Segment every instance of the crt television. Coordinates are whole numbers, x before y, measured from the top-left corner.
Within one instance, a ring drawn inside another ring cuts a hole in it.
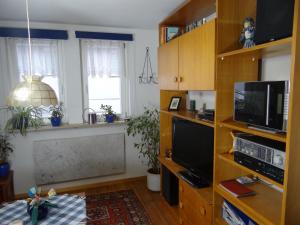
[[[172,160],[177,163],[184,167],[192,173],[197,176],[205,179],[210,182],[212,182],[213,176],[213,160],[214,138],[214,129],[210,127],[173,117],[172,124]]]

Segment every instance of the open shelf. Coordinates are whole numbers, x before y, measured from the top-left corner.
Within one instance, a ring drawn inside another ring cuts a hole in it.
[[[248,185],[247,186],[256,192],[256,195],[242,198],[237,198],[225,190],[217,184],[215,187],[215,191],[221,196],[228,201],[234,205],[259,224],[269,225],[270,224],[280,224],[281,218],[282,193],[271,188],[264,184],[258,182],[254,184]]]
[[[180,179],[182,178],[178,175],[178,171],[179,172],[183,170],[187,170],[185,168],[179,165],[170,159],[165,158],[160,156],[158,159],[162,165],[163,165],[169,170],[177,177]],[[213,187],[211,186],[212,187],[202,188],[194,188],[201,197],[207,202],[212,204],[213,202]]]
[[[173,174],[179,178],[178,172],[183,171],[181,170],[185,170],[185,168],[172,161],[172,159],[166,158],[161,156],[159,157],[158,158],[158,159],[162,165],[163,165],[169,169]]]
[[[228,225],[228,223],[221,218],[219,217],[218,216],[215,220],[216,224],[219,225]]]
[[[258,45],[255,46],[250,48],[245,48],[232,51],[224,53],[219,54],[218,57],[219,58],[223,58],[231,56],[235,56],[250,53],[256,53],[267,54],[271,54],[275,53],[280,52],[290,51],[291,47],[292,38],[290,37],[287,38],[271,42]]]
[[[218,122],[221,127],[224,127],[235,130],[251,134],[266,138],[282,142],[286,142],[286,134],[271,133],[266,131],[264,131],[248,128],[249,127],[245,124],[238,122],[231,120],[233,119],[229,119],[222,122]]]
[[[218,157],[222,160],[244,171],[248,173],[258,177],[274,185],[275,185],[280,188],[283,189],[283,185],[282,184],[275,181],[259,173],[255,172],[255,171],[248,168],[234,161],[234,156],[232,154],[226,153],[228,154],[218,154]]]
[[[214,128],[215,126],[214,122],[209,121],[205,120],[203,120],[196,118],[196,114],[192,112],[188,111],[177,111],[179,112],[164,110],[160,110],[160,112],[172,115],[172,116],[176,116],[176,117],[191,121],[197,123]]]

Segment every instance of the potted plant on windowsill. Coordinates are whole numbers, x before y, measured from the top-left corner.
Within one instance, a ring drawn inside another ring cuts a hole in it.
[[[108,123],[113,123],[117,117],[115,112],[112,110],[112,106],[108,105],[104,105],[102,103],[100,109],[104,111],[105,121]]]
[[[127,133],[130,137],[131,134],[134,138],[136,136],[140,138],[140,140],[138,143],[134,143],[135,148],[139,149],[139,157],[142,156],[148,159],[148,167],[149,167],[147,175],[147,185],[149,190],[154,191],[160,191],[160,164],[158,159],[159,151],[159,143],[160,139],[159,126],[159,113],[157,109],[152,110],[145,108],[145,112],[140,116],[130,119],[127,124]]]
[[[19,130],[22,136],[26,136],[28,127],[33,127],[37,129],[37,128],[41,126],[42,122],[42,111],[40,108],[36,107],[29,106],[27,107],[23,107],[17,106],[19,107],[12,107],[11,109],[12,113],[12,117],[7,121],[5,128],[7,131],[13,133],[15,129],[16,130]]]
[[[50,108],[51,117],[49,118],[53,127],[57,127],[61,125],[61,121],[64,115],[63,112],[62,104],[58,104],[60,105],[52,106]]]
[[[1,134],[0,137],[0,177],[4,177],[8,175],[9,174],[10,166],[8,162],[9,155],[13,152],[13,147],[9,141],[8,140],[8,136],[4,135]]]

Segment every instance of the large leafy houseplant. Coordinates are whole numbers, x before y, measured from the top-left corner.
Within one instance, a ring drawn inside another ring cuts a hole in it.
[[[130,119],[127,125],[127,133],[130,137],[131,134],[134,137],[139,135],[140,141],[133,144],[139,151],[140,156],[142,156],[148,159],[149,172],[159,174],[160,170],[160,164],[158,159],[159,149],[160,134],[159,117],[159,113],[157,109],[152,109],[152,110],[145,108],[144,112],[141,116],[135,117]]]
[[[26,136],[27,132],[27,128],[30,127],[37,128],[41,126],[42,122],[42,109],[35,107],[30,106],[26,107],[21,107],[17,106],[19,107],[12,107],[11,109],[12,113],[12,117],[7,121],[5,129],[10,132],[12,132],[15,130],[19,130],[21,134],[21,135]]]

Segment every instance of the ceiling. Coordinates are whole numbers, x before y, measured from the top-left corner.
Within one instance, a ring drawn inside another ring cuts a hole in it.
[[[155,29],[162,20],[166,17],[175,9],[182,4],[186,0],[29,0],[29,6],[30,20],[36,22],[62,23],[84,25],[92,25],[114,27],[141,28],[148,29]],[[0,0],[0,20],[24,21],[26,19],[25,4],[25,0]]]

